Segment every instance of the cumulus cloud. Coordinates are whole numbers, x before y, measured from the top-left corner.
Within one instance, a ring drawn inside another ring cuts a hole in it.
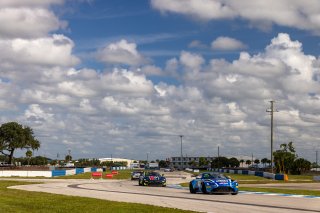
[[[137,47],[136,43],[131,43],[124,39],[117,42],[109,44],[101,50],[98,53],[98,59],[103,62],[108,64],[117,64],[134,65],[138,65],[142,64],[147,60],[138,52]]]
[[[213,41],[212,41],[211,45],[212,49],[219,50],[226,50],[224,51],[234,50],[245,49],[246,47],[247,46],[240,41],[236,39],[228,37],[218,37],[218,38]]]
[[[71,148],[75,158],[80,157],[105,157],[105,150],[114,155],[140,159],[142,151],[159,150],[153,158],[163,158],[176,155],[180,143],[178,135],[184,134],[184,153],[188,155],[209,156],[218,144],[224,149],[224,155],[231,156],[241,153],[245,155],[254,151],[258,157],[265,157],[269,149],[269,114],[265,112],[270,100],[276,100],[275,106],[280,111],[275,114],[275,143],[279,144],[293,139],[300,153],[307,157],[307,152],[303,147],[311,147],[320,142],[318,134],[320,108],[319,57],[303,53],[303,44],[290,38],[289,34],[281,33],[273,38],[264,50],[253,54],[245,51],[241,52],[238,58],[231,60],[204,57],[200,54],[190,51],[182,51],[175,56],[164,60],[164,65],[145,63],[146,59],[137,49],[137,44],[123,40],[109,44],[99,51],[100,61],[117,66],[111,69],[108,65],[104,71],[73,66],[81,61],[71,52],[75,45],[71,39],[63,35],[51,34],[51,30],[57,29],[60,22],[52,28],[48,19],[45,30],[35,30],[39,33],[3,31],[0,41],[0,111],[0,122],[15,120],[32,127],[42,143],[40,153],[53,158],[59,152]],[[234,14],[235,9],[228,4],[237,5],[236,1],[227,1],[223,4],[218,1],[203,0],[191,1],[168,1],[167,6],[163,4],[165,1],[153,1],[153,6],[162,7],[162,12],[167,12],[170,5],[178,13],[190,14],[198,19],[233,18],[242,16]],[[54,3],[62,3],[62,1],[35,1],[1,1],[0,5],[6,8],[31,9],[33,3],[39,5],[34,7],[46,11]],[[172,81],[151,81],[148,76],[172,77]],[[119,69],[118,64],[133,66],[126,69]],[[297,1],[292,1],[293,7],[286,10],[293,10]],[[302,14],[306,7],[301,5]],[[197,15],[206,10],[210,12]],[[200,43],[192,42],[195,47]],[[213,9],[218,12],[212,14]],[[228,46],[226,41],[223,46]],[[252,13],[257,10],[247,12]]]
[[[26,64],[51,65],[71,66],[75,65],[79,63],[79,59],[72,55],[72,49],[74,45],[72,41],[68,38],[62,35],[57,35],[55,34],[50,37],[46,37],[34,39],[22,39],[4,40],[0,40],[0,48],[2,49],[2,53],[0,53],[0,61],[5,62],[17,63],[22,64]]]
[[[65,21],[61,21],[57,16],[47,8],[42,6],[46,6],[52,3],[58,3],[62,1],[12,1],[5,1],[0,3],[0,19],[2,20],[0,24],[0,38],[35,38],[45,36],[50,32],[52,32],[60,28],[64,28],[68,25]]]
[[[203,57],[198,54],[190,53],[191,52],[182,51],[180,57],[180,63],[186,67],[190,69],[197,70],[199,70],[204,62],[204,61]]]
[[[312,31],[320,35],[320,17],[318,12],[320,9],[320,2],[316,0],[311,0],[306,3],[301,1],[284,0],[280,1],[275,0],[269,1],[259,0],[253,1],[245,0],[247,1],[229,0],[188,0],[184,1],[176,0],[151,0],[151,3],[154,8],[162,12],[171,12],[193,17],[205,21],[221,19],[235,19],[237,18],[249,21],[251,25],[260,28],[265,29],[269,28],[272,24]]]

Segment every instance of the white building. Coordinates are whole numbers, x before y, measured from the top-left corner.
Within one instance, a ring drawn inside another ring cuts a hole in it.
[[[100,163],[109,161],[118,162],[126,162],[127,167],[131,167],[129,166],[134,163],[135,160],[120,158],[99,158],[99,161],[102,162]]]

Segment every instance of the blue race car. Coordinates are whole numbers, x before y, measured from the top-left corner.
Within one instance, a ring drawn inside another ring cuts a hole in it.
[[[227,194],[237,195],[238,193],[238,182],[227,177],[220,173],[208,172],[204,172],[206,173],[199,174],[194,180],[190,181],[189,185],[190,193],[194,193],[201,192],[205,194],[212,193],[218,193],[222,194],[229,193]]]
[[[139,185],[141,186],[156,185],[164,187],[166,186],[166,178],[158,173],[156,172],[145,172],[144,174],[139,177]]]

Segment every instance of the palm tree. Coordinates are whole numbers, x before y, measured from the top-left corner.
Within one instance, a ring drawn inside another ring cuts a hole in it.
[[[251,160],[246,160],[246,165],[250,166],[249,165],[251,164]]]
[[[26,156],[28,159],[28,167],[30,164],[30,158],[31,158],[33,154],[31,150],[29,150],[25,153],[26,155]]]
[[[270,167],[271,165],[271,160],[267,159],[267,163],[268,163]]]
[[[255,159],[254,162],[257,166],[260,162],[260,160],[259,159]]]
[[[243,163],[245,162],[242,158],[239,162],[240,162],[242,166],[243,168]]]
[[[267,164],[268,160],[267,158],[263,158],[261,161],[261,164],[262,162],[265,168],[266,166],[266,162]]]

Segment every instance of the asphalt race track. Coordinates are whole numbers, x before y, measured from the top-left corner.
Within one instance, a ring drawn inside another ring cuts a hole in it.
[[[160,206],[205,212],[278,212],[320,212],[320,199],[312,198],[300,198],[271,195],[251,194],[239,194],[235,196],[229,195],[217,195],[195,194],[190,194],[188,190],[165,187],[148,187],[138,186],[138,181],[120,180],[64,180],[40,180],[47,182],[44,184],[24,185],[11,187],[12,188],[34,191],[46,192],[60,194],[96,198],[109,200],[130,202],[148,204]],[[167,178],[169,183],[181,182],[181,180]]]

